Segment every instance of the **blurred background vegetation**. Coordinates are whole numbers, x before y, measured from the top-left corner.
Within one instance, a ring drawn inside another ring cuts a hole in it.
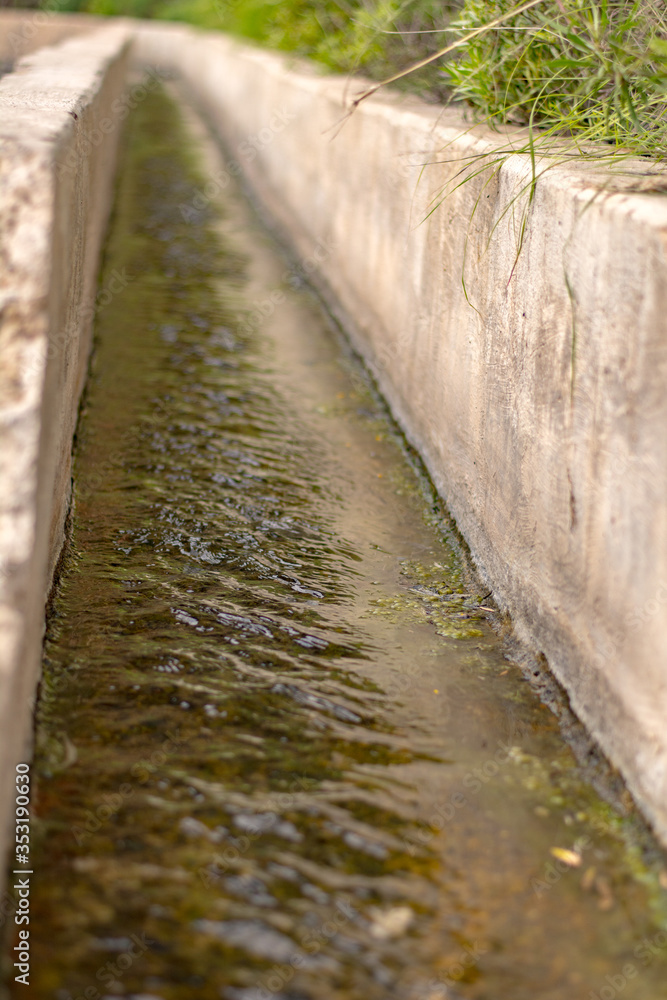
[[[400,84],[432,100],[461,99],[482,119],[540,126],[543,135],[567,136],[578,142],[602,141],[641,154],[664,158],[667,153],[667,5],[664,0],[543,0],[522,14],[513,14],[520,0],[191,0],[23,0],[0,0],[3,7],[40,7],[44,9],[179,20],[208,29],[224,30],[259,43],[315,59],[332,70],[362,73],[377,81],[396,73],[493,20],[503,18],[502,23],[463,44],[450,59],[438,59],[402,80]]]

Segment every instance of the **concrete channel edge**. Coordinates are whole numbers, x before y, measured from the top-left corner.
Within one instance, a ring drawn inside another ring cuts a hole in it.
[[[35,696],[40,674],[46,600],[62,545],[71,492],[71,453],[79,402],[87,372],[100,252],[112,200],[116,149],[121,129],[113,103],[121,99],[126,87],[130,32],[119,24],[27,54],[0,82],[0,816],[0,857],[4,857],[9,829],[14,824],[15,765],[30,758]]]

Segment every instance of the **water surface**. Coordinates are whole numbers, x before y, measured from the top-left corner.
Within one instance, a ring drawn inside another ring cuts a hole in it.
[[[536,699],[489,626],[484,596],[467,579],[430,498],[360,368],[302,285],[310,262],[288,263],[265,236],[230,184],[215,204],[195,195],[220,162],[200,123],[161,93],[147,97],[132,121],[100,286],[118,289],[98,314],[94,363],[77,433],[72,537],[50,616],[37,725],[31,935],[31,986],[9,985],[11,998],[175,1000],[437,1000],[610,1000],[612,989],[630,1000],[666,998],[665,895],[659,881],[661,860],[640,854],[635,821],[619,819],[585,781],[549,710]]]

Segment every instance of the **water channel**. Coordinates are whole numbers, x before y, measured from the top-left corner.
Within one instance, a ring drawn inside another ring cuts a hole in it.
[[[505,655],[478,586],[470,580],[422,472],[414,465],[363,370],[304,283],[312,261],[289,261],[266,234],[232,182],[211,202],[196,194],[221,167],[222,156],[193,110],[161,91],[148,96],[130,120],[100,287],[111,291],[98,311],[94,357],[76,439],[74,502],[69,544],[50,612],[36,733],[30,986],[14,983],[8,939],[4,956],[8,997],[42,1000],[390,1000],[660,1000],[667,997],[667,890],[663,861],[633,815],[621,816],[594,791],[559,730],[557,719]]]

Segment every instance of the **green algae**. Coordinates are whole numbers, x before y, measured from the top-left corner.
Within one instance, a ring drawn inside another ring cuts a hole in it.
[[[446,569],[439,561],[428,566],[415,561],[404,560],[400,572],[412,584],[408,591],[411,597],[404,593],[373,599],[369,602],[370,606],[369,614],[380,616],[390,621],[408,620],[414,623],[426,619],[434,626],[436,634],[449,639],[462,639],[482,637],[485,633],[474,625],[475,621],[485,620],[485,611],[480,611],[481,597],[463,592],[460,582],[460,573]],[[411,496],[421,496],[413,480]]]

